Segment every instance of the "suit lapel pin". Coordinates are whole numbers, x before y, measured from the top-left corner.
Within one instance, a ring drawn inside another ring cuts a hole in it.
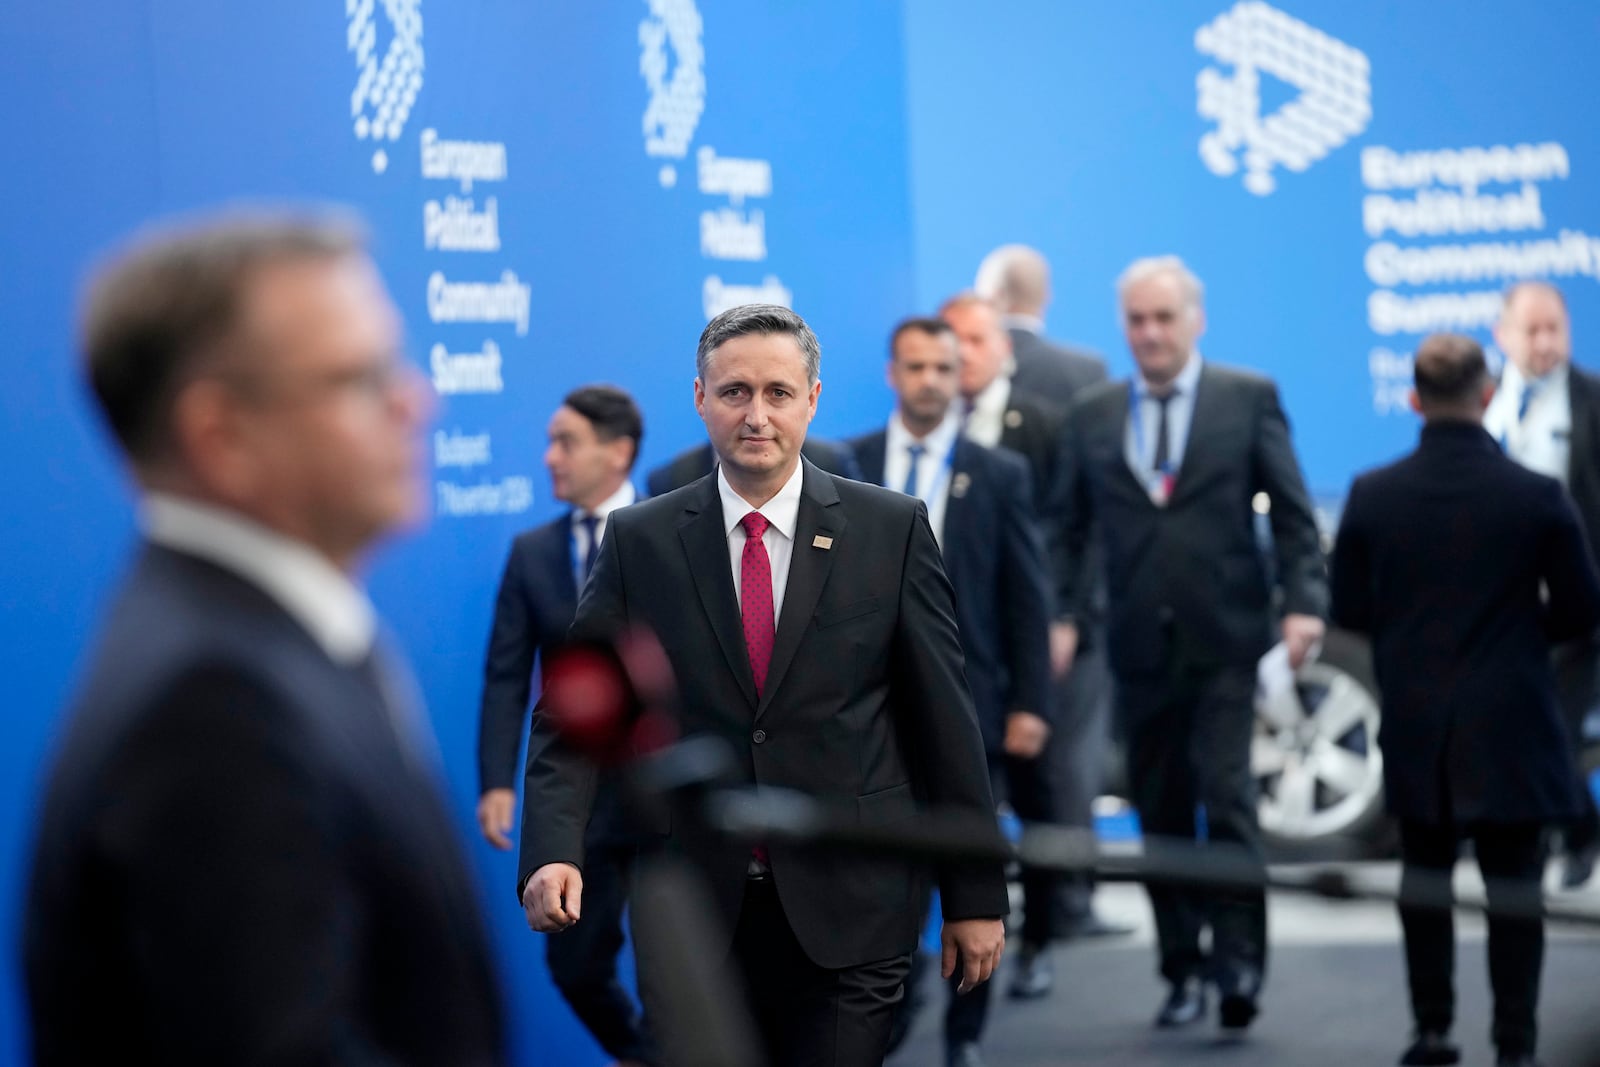
[[[971,479],[969,474],[965,472],[957,472],[952,479],[950,492],[952,497],[961,498],[965,496],[971,485]]]
[[[1024,421],[1021,411],[1014,409],[1009,409],[1005,412],[1003,421],[1006,427],[1014,429],[1020,427]]]
[[[831,549],[834,539],[830,536],[819,534],[814,537],[812,544],[814,548],[825,550]]]

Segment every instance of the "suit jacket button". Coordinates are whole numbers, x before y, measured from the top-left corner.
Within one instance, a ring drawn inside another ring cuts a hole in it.
[[[766,731],[758,729],[753,732],[752,739],[755,744],[763,744],[767,737]]]

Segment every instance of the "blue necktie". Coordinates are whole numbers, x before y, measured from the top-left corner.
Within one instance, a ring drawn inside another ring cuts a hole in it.
[[[579,520],[587,535],[587,548],[584,558],[580,578],[581,582],[586,582],[594,567],[598,554],[599,543],[598,532],[598,517],[592,514],[584,516]]]
[[[926,452],[924,444],[914,443],[907,446],[910,460],[906,479],[902,491],[907,495],[917,496],[918,482],[918,468],[920,457]]]
[[[1524,384],[1518,407],[1517,420],[1520,425],[1524,421],[1537,389],[1537,383],[1528,380]]]

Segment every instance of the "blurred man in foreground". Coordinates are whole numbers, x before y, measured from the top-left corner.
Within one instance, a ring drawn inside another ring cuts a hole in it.
[[[1525,470],[1502,454],[1480,423],[1493,391],[1479,344],[1460,335],[1426,337],[1415,353],[1413,404],[1426,421],[1417,450],[1399,462],[1356,478],[1346,503],[1332,561],[1332,613],[1336,624],[1370,635],[1384,714],[1381,731],[1387,808],[1400,821],[1403,898],[1425,883],[1446,894],[1462,838],[1472,839],[1491,908],[1520,908],[1521,914],[1491,913],[1488,923],[1489,970],[1494,1002],[1493,1040],[1501,1067],[1530,1067],[1535,1061],[1537,1000],[1543,948],[1540,896],[1545,825],[1573,814],[1577,799],[1548,644],[1590,633],[1600,624],[1600,587],[1576,514],[1557,480]],[[1454,1064],[1460,1058],[1448,1035],[1454,1018],[1453,912],[1413,903],[1400,906],[1416,1036],[1401,1065]]]
[[[354,574],[376,540],[424,511],[419,432],[429,406],[419,378],[403,360],[397,314],[358,238],[337,224],[277,218],[244,218],[203,224],[140,241],[97,275],[83,320],[88,382],[139,483],[143,542],[109,612],[54,763],[39,825],[27,906],[26,963],[37,1063],[503,1063],[500,1004],[480,925],[477,898],[436,785],[432,744],[413,689]]]

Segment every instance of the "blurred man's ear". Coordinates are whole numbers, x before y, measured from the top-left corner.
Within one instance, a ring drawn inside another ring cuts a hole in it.
[[[1408,404],[1412,411],[1420,416],[1423,415],[1422,407],[1419,394],[1414,387],[1408,391]]]

